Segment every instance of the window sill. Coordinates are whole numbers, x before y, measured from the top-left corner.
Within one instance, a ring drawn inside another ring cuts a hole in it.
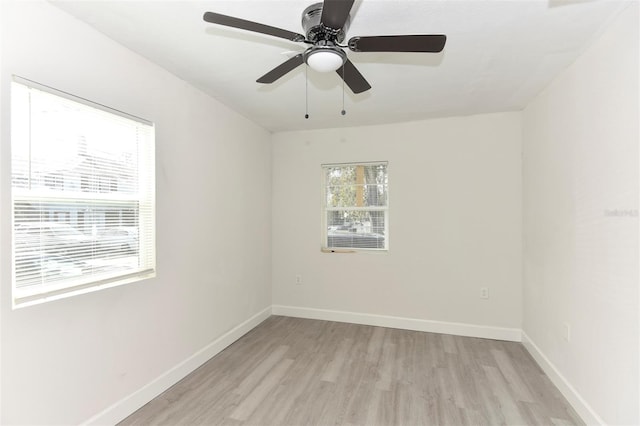
[[[102,290],[127,284],[155,277],[157,275],[154,268],[149,270],[140,271],[127,275],[119,276],[104,280],[89,282],[83,285],[79,285],[46,292],[35,292],[32,294],[25,293],[16,295],[14,289],[13,310],[66,298]]]
[[[354,249],[334,248],[330,248],[322,247],[321,250],[324,253],[355,253],[358,251]]]

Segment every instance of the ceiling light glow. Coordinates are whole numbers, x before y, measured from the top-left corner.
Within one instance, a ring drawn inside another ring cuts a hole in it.
[[[346,55],[341,50],[325,49],[319,49],[310,52],[306,58],[306,63],[314,70],[320,72],[330,72],[335,71],[341,67],[345,63]]]

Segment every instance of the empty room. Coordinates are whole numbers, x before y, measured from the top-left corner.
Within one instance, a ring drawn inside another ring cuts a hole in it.
[[[639,196],[640,3],[636,0],[223,0],[182,1],[2,0],[0,7],[0,424],[7,425],[602,425],[640,425]]]

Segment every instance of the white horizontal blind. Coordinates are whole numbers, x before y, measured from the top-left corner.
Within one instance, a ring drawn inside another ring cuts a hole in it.
[[[11,121],[13,229],[13,285],[15,306],[97,286],[111,285],[153,275],[155,271],[155,199],[154,130],[153,125],[99,105],[20,80],[12,82]]]
[[[324,243],[327,248],[375,249],[380,250],[388,249],[388,183],[387,162],[344,164],[329,164],[321,166],[323,170],[325,195],[323,237]]]

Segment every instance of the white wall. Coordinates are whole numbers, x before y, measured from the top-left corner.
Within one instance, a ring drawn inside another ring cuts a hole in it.
[[[638,424],[638,362],[639,358],[638,297],[638,93],[638,2],[621,15],[589,49],[526,108],[523,115],[524,332],[539,350],[584,400],[588,419],[613,424]],[[571,325],[570,343],[563,340],[563,322]],[[616,210],[634,216],[615,216]]]
[[[269,133],[176,78],[45,2],[2,2],[2,67],[0,76],[2,130],[0,196],[1,214],[0,233],[2,380],[2,424],[78,424],[144,386],[270,304],[271,149]],[[157,226],[158,278],[94,293],[12,311],[10,300],[10,259],[9,92],[10,74],[16,74],[148,119],[156,123],[157,145]]]
[[[520,329],[521,323],[521,130],[519,113],[498,114],[441,119],[402,124],[327,130],[276,133],[273,137],[273,304],[277,305],[470,324]],[[390,210],[390,249],[387,253],[321,254],[321,163],[389,160]],[[480,300],[479,295],[481,286],[490,287],[490,300]],[[295,285],[295,274],[303,275],[303,285]]]

